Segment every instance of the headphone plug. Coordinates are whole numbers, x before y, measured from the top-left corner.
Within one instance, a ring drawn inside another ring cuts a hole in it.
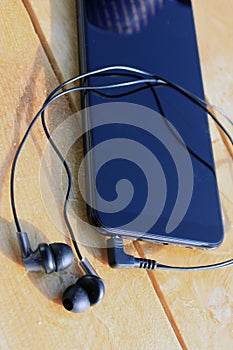
[[[107,240],[107,245],[108,261],[109,265],[113,268],[137,268],[149,270],[155,270],[157,267],[157,262],[154,260],[139,258],[126,254],[124,250],[124,245],[123,240],[122,238],[118,236],[114,236]]]

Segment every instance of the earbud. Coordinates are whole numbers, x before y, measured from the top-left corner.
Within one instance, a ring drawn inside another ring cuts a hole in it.
[[[32,251],[28,237],[26,232],[19,232],[18,235],[19,244],[21,249],[22,255],[22,259],[25,266],[28,271],[34,271],[38,272],[40,271],[44,271],[48,274],[55,272],[61,271],[69,267],[73,263],[74,259],[73,251],[69,246],[63,243],[55,243],[48,245],[44,243],[40,244],[36,250]]]
[[[87,310],[92,306],[99,303],[103,299],[105,292],[105,286],[103,281],[96,273],[86,258],[80,261],[79,265],[82,275],[82,276],[75,284],[68,287],[64,293],[62,298],[63,304],[66,310],[76,313],[83,312]]]

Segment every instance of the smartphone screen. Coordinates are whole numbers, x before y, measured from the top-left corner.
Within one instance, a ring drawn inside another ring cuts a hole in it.
[[[88,166],[88,186],[90,194],[89,214],[91,222],[107,234],[118,234],[133,238],[198,247],[212,248],[219,245],[223,238],[223,228],[213,155],[206,112],[177,92],[166,87],[156,89],[156,95],[149,89],[125,95],[123,87],[121,96],[113,98],[99,95],[91,91],[85,99],[85,107],[100,106],[86,115],[88,124],[94,127],[85,135],[86,152],[92,151],[91,161]],[[77,1],[79,12],[79,42],[82,73],[108,66],[119,65],[135,67],[172,81],[200,97],[204,100],[204,93],[192,7],[190,0],[115,0],[111,1],[101,0]],[[160,136],[155,137],[157,127],[147,118],[146,107],[163,116],[161,123],[170,123],[167,127],[179,143],[176,131],[185,143],[190,161],[186,168],[191,167],[192,174],[184,169],[181,182],[178,167],[182,168],[182,164],[177,165],[177,155],[172,145],[168,146],[162,142]],[[118,211],[104,210],[101,206],[100,196],[111,205],[117,198],[117,184],[123,179],[129,182],[121,182],[121,191],[126,192],[128,187],[130,200]],[[131,123],[117,123],[117,112],[120,120],[128,118],[127,112],[116,105],[109,107],[111,103],[128,103],[131,111],[139,120],[141,115],[140,127]],[[128,77],[100,77],[89,79],[89,83],[102,84],[115,83]],[[136,150],[132,158],[118,155],[118,148],[128,148],[124,140],[130,140],[128,147]],[[142,158],[151,166],[149,177],[140,166]],[[118,140],[110,156],[107,140]],[[136,146],[137,142],[149,151],[144,155]],[[110,123],[105,124],[106,116],[103,107],[105,103]],[[183,217],[178,213],[177,206],[183,209]],[[154,197],[150,199],[150,205],[145,205],[152,192]],[[103,159],[107,160],[100,169],[99,165]],[[153,156],[156,160],[156,167],[152,166]],[[147,179],[154,183],[151,190]],[[176,205],[176,215],[174,220],[174,209]],[[144,223],[148,223],[149,227],[144,228]],[[172,215],[174,221],[172,226],[171,219]],[[141,221],[134,219],[140,217]],[[119,89],[113,92],[119,93]]]

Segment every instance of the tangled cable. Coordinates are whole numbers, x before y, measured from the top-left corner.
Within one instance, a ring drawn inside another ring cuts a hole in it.
[[[70,223],[68,217],[67,208],[71,193],[72,185],[72,175],[67,163],[51,137],[45,121],[45,112],[51,103],[63,96],[76,91],[89,92],[93,92],[109,98],[116,98],[129,95],[144,89],[151,89],[154,96],[157,101],[155,89],[158,87],[168,87],[176,91],[190,100],[208,113],[208,114],[226,135],[233,146],[233,140],[230,134],[214,114],[211,110],[217,111],[233,126],[233,120],[228,116],[219,108],[209,103],[178,85],[165,79],[160,77],[135,68],[124,66],[113,66],[103,68],[87,73],[80,75],[68,80],[60,85],[51,92],[38,112],[33,118],[18,147],[12,164],[10,180],[10,193],[11,205],[15,223],[18,232],[22,232],[17,213],[15,202],[15,192],[14,188],[15,180],[15,172],[18,159],[22,149],[36,121],[41,117],[43,127],[47,138],[64,166],[68,179],[68,183],[66,195],[64,203],[63,213],[66,224],[78,258],[80,260],[83,258]],[[86,80],[90,77],[104,76],[110,78],[117,77],[130,78],[131,80],[121,82],[113,84],[99,85],[94,86],[88,85]],[[197,270],[224,267],[233,264],[233,259],[212,265],[192,267],[174,267],[157,264],[157,268],[165,269],[192,270]],[[127,92],[116,94],[108,94],[104,92],[106,91],[120,88],[127,88]],[[78,86],[67,89],[63,89],[68,85],[80,81],[84,86]]]

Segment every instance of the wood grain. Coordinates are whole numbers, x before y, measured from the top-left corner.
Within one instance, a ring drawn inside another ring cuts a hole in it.
[[[176,331],[177,337],[181,332],[182,345],[184,340],[189,349],[228,349],[233,340],[232,335],[232,268],[210,272],[176,273],[162,272],[148,273],[154,288],[173,327],[177,327]],[[203,77],[206,95],[210,102],[222,107],[228,113],[232,116],[233,98],[232,100],[233,85],[232,81],[233,71],[232,60],[233,62],[232,19],[233,2],[226,0],[221,1],[215,0],[195,0],[193,3]],[[203,264],[231,258],[233,242],[232,227],[233,208],[232,203],[233,191],[232,176],[233,172],[231,159],[215,126],[210,122],[211,126],[213,143],[220,187],[226,237],[222,246],[215,251],[207,252],[194,251],[182,248],[155,246],[147,244],[141,245],[147,256],[169,264]],[[29,0],[35,16],[43,34],[42,38],[48,43],[52,36],[51,31],[53,25],[49,26],[49,16],[42,19],[42,12],[46,5],[44,1]],[[60,10],[62,2],[51,1],[54,17],[59,17],[59,13],[66,12]],[[53,50],[57,66],[61,67],[64,60],[58,49]],[[73,32],[67,28],[71,42],[77,40]],[[66,75],[67,67],[63,65],[62,70],[65,77]],[[139,253],[143,254],[142,249],[137,246]],[[55,40],[52,45],[58,45]]]
[[[81,315],[68,314],[61,306],[60,298],[65,288],[76,280],[78,274],[74,266],[65,272],[51,276],[39,274],[27,273],[20,262],[20,255],[17,245],[9,198],[9,177],[11,162],[17,146],[29,122],[42,103],[49,91],[58,84],[56,69],[46,55],[35,29],[35,25],[21,1],[17,0],[2,0],[0,4],[0,20],[1,34],[0,38],[1,56],[1,117],[0,200],[0,222],[1,226],[0,239],[1,278],[0,291],[0,349],[112,349],[164,349],[162,348],[179,349],[180,345],[146,273],[135,271],[113,271],[103,263],[104,257],[100,256],[100,251],[83,248],[83,253],[93,261],[97,270],[106,282],[107,294],[102,304]],[[57,193],[43,193],[41,186],[40,161],[47,144],[40,125],[38,124],[27,143],[19,161],[16,177],[16,191],[18,212],[24,230],[28,231],[34,247],[41,241],[66,241],[66,237],[54,220],[61,215],[61,205],[52,199]],[[48,113],[50,128],[54,127],[72,113],[68,101],[64,98],[52,106]],[[56,177],[53,171],[53,159],[47,159],[48,181]],[[63,77],[69,75],[58,59],[55,59]],[[44,11],[39,18],[51,19],[52,13]],[[61,5],[68,2],[42,2],[45,6],[49,3]],[[70,157],[75,166],[76,154]],[[55,50],[51,45],[51,50],[56,58]],[[64,139],[69,136],[64,130]],[[51,217],[50,203],[54,215]],[[60,40],[66,42],[66,37]]]
[[[27,9],[30,13],[30,18],[19,1],[1,1],[1,51],[5,53],[1,58],[1,114],[2,118],[0,154],[1,164],[0,182],[1,237],[1,283],[0,349],[25,348],[25,343],[30,348],[91,349],[112,348],[140,348],[158,349],[178,347],[178,343],[155,294],[152,287],[157,293],[168,317],[178,328],[183,346],[185,341],[189,349],[229,349],[232,342],[232,269],[218,271],[186,274],[164,272],[148,273],[152,285],[144,273],[127,271],[113,271],[103,265],[101,256],[97,259],[92,257],[96,250],[86,252],[107,282],[107,293],[104,303],[85,315],[68,315],[62,310],[59,299],[66,286],[77,277],[74,268],[64,274],[53,276],[26,274],[19,262],[9,203],[9,169],[15,147],[27,124],[47,94],[57,83],[53,70],[60,81],[76,74],[76,62],[67,65],[77,52],[68,43],[75,43],[75,34],[72,30],[75,19],[67,4],[74,6],[73,1],[27,1]],[[231,14],[232,10],[231,2],[225,0],[220,2],[216,0],[200,1],[195,0],[194,4],[205,89],[208,98],[231,114],[232,106],[232,60],[233,56]],[[40,158],[46,145],[41,129],[37,128],[22,157],[25,162],[19,166],[17,178],[17,195],[20,216],[35,241],[44,235],[44,240],[64,240],[59,229],[55,228],[54,218],[48,215],[48,210],[42,205],[39,187],[39,178]],[[213,139],[221,193],[221,197],[226,229],[226,238],[221,248],[207,253],[172,247],[165,248],[144,244],[143,249],[149,257],[156,257],[158,261],[174,264],[201,264],[232,257],[232,162],[214,126],[213,127]],[[56,125],[55,118],[61,122],[71,111],[65,98],[49,112],[51,128]],[[60,211],[57,205],[55,218],[59,221]],[[48,198],[48,203],[54,203],[52,196]],[[76,163],[71,154],[74,168]],[[40,41],[42,41],[46,56],[42,47]],[[145,296],[142,304],[141,295]]]
[[[61,0],[43,1],[45,0],[40,1],[22,0],[25,6],[31,19],[32,23],[54,71],[60,83],[77,75],[79,71],[78,45],[77,36],[77,31],[76,8],[74,0],[65,1]],[[69,96],[72,106],[78,108],[79,106],[79,98],[78,94]]]

